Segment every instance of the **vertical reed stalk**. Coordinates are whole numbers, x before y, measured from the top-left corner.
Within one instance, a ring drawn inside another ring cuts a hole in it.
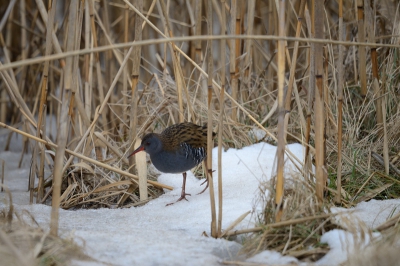
[[[50,227],[50,232],[53,236],[57,236],[58,232],[59,206],[60,206],[60,194],[63,171],[64,156],[68,137],[69,127],[69,122],[68,111],[71,98],[71,93],[72,79],[77,77],[72,76],[73,57],[66,57],[66,65],[64,69],[64,83],[60,119],[57,135],[57,146],[55,155],[53,177],[52,209]],[[75,49],[75,37],[79,37],[76,35],[77,23],[77,19],[79,0],[71,0],[68,19],[68,34],[66,51],[71,51]]]
[[[343,102],[343,77],[344,73],[343,68],[344,68],[343,63],[344,45],[339,45],[339,52],[337,68],[338,68],[338,82],[337,86],[338,96],[337,108],[338,116],[338,143],[337,149],[338,153],[337,161],[338,159],[337,168],[337,177],[336,181],[337,191],[335,198],[335,202],[340,205],[341,201],[341,189],[342,167],[342,124],[343,106],[342,108]],[[339,27],[338,40],[343,42],[343,0],[339,0]]]
[[[21,56],[20,60],[24,60],[27,59],[28,53],[28,46],[29,48],[27,37],[27,31],[26,29],[28,28],[26,18],[26,5],[25,1],[19,1],[20,6],[19,11],[20,11],[21,29]],[[27,68],[26,66],[22,66],[21,71],[21,77],[18,82],[18,86],[22,91],[25,87],[25,83],[27,78]]]
[[[44,5],[43,0],[36,0],[37,7],[39,11],[43,21],[47,26],[48,20],[48,14]],[[58,39],[54,31],[52,31],[52,39],[54,47],[55,53],[62,53],[62,50]],[[62,69],[65,65],[65,59],[60,59],[60,65]]]
[[[222,233],[222,224],[223,194],[222,171],[222,139],[223,125],[224,103],[225,86],[226,72],[226,40],[220,40],[220,56],[221,60],[220,61],[221,76],[220,103],[220,107],[218,131],[218,204],[219,202],[218,209],[218,226],[217,224],[218,232],[218,237],[221,237]],[[221,35],[224,36],[226,29],[226,15],[225,0],[221,0],[221,21],[222,19],[221,28]]]
[[[250,73],[252,73],[252,44],[253,40],[249,39],[245,41],[245,53],[246,53],[245,57],[244,66],[245,70],[244,77],[245,81],[244,83],[248,88],[250,85],[251,77]],[[246,34],[248,35],[252,35],[253,33],[254,24],[255,4],[255,0],[251,0],[247,1],[247,25]],[[248,92],[248,89],[244,91]]]
[[[98,52],[96,52],[94,56],[94,58],[96,69],[97,84],[98,94],[100,102],[104,102],[104,90],[103,92],[104,85],[103,78],[100,61],[100,56]],[[89,11],[90,19],[91,31],[92,35],[93,47],[98,47],[98,39],[96,25],[95,19],[95,15],[94,0],[88,0],[89,2]],[[108,128],[108,126],[106,122],[106,111],[104,111],[103,116],[103,126],[105,130],[106,132]],[[104,109],[105,108],[100,109],[103,111]]]
[[[230,41],[229,39],[230,47],[230,52],[229,50],[230,58],[230,67],[229,65],[232,96],[236,101],[237,99],[238,85],[238,76],[236,76],[236,66],[237,62],[236,57],[236,44],[238,40],[232,39]],[[230,14],[231,18],[230,23],[230,34],[235,34],[236,27],[237,5],[237,1],[235,0],[231,0],[231,7]],[[231,116],[232,119],[235,123],[237,120],[237,109],[236,105],[232,103],[232,107]]]
[[[125,108],[125,106],[128,106],[128,97],[125,96],[128,94],[128,82],[127,78],[128,74],[128,67],[124,68],[122,85],[123,99],[123,108]],[[124,37],[124,41],[126,44],[129,40],[129,11],[128,6],[129,5],[125,4],[125,9],[123,13],[124,19],[124,34],[123,39]],[[121,134],[124,135],[125,129],[126,129],[124,125],[125,121],[127,121],[128,117],[128,112],[123,112],[122,116],[122,120],[120,123],[119,129]],[[126,56],[128,50],[126,47],[124,50],[124,56]]]
[[[383,126],[383,140],[384,138],[383,147],[383,154],[384,160],[385,172],[388,176],[389,174],[389,157],[388,138],[388,133],[386,119],[386,102],[385,100],[386,96],[383,96],[382,105]]]
[[[364,46],[359,46],[358,48],[359,64],[359,72],[361,91],[361,96],[365,98],[367,91],[367,83],[366,62],[366,47]],[[358,42],[365,42],[365,37],[364,16],[364,0],[357,0],[357,9],[358,31]]]
[[[84,87],[84,96],[85,102],[84,102],[86,114],[89,119],[91,117],[92,91],[92,82],[91,82],[93,75],[92,67],[93,63],[93,54],[85,54],[84,57],[84,69],[83,67],[84,73],[83,77]],[[90,0],[85,2],[85,31],[84,35],[85,45],[85,49],[90,49],[92,41],[91,43],[92,36],[90,33],[90,21],[89,4]]]
[[[38,179],[37,196],[36,203],[40,203],[41,202],[44,195],[44,175],[45,155],[45,145],[41,144],[39,144],[40,148],[40,161]],[[48,119],[43,119],[43,122],[41,128],[42,136],[46,136],[46,120]],[[47,108],[47,105],[44,105],[43,110],[43,111],[46,115]],[[41,139],[45,139],[44,137]]]
[[[19,9],[21,24],[21,60],[27,59],[29,46],[27,42],[27,38],[26,29],[28,28],[26,22],[26,12],[25,1],[19,1],[20,4]],[[29,203],[32,204],[33,202],[33,194],[35,179],[37,172],[37,147],[34,153],[36,156],[32,158],[32,169],[29,181],[30,181],[29,187],[30,187]],[[23,65],[20,69],[21,73],[18,82],[15,79],[14,73],[10,70],[11,76],[14,80],[14,82],[18,84],[18,87],[21,91],[23,96],[26,97],[28,96],[28,93],[24,94],[26,75],[27,77],[27,67]],[[26,151],[27,145],[27,140],[24,136],[24,148]],[[22,153],[20,162],[18,167],[22,166],[21,165],[24,153]]]
[[[195,16],[195,35],[197,36],[201,36],[202,34],[202,2],[204,1],[198,0],[200,1],[195,1],[195,12],[194,10]],[[195,41],[194,40],[195,52],[195,63],[199,66],[203,65],[202,64],[202,44],[201,46],[202,41],[200,39]],[[201,73],[197,71],[195,71],[194,79],[199,81],[202,77]],[[201,89],[200,97],[201,97],[200,101],[204,99],[204,94]]]
[[[234,73],[235,78],[234,82],[232,89],[232,97],[235,102],[238,102],[239,92],[240,83],[239,79],[240,75],[239,64],[239,60],[241,53],[241,45],[242,41],[240,39],[236,39],[235,42],[235,75]],[[242,17],[244,4],[242,0],[237,0],[236,9],[235,33],[235,35],[239,35],[243,32],[241,31]],[[232,115],[232,119],[236,122],[238,118],[237,115],[237,108],[236,104],[233,104]]]
[[[86,114],[84,104],[81,98],[81,94],[79,90],[80,86],[79,85],[79,81],[77,78],[72,80],[73,84],[72,85],[72,96],[71,100],[75,103],[70,105],[71,112],[75,112],[75,108],[73,109],[71,108],[76,107],[78,111],[79,117],[75,114],[71,117],[77,116],[80,122],[82,122],[78,124],[77,120],[77,127],[80,124],[84,127],[76,130],[75,134],[78,134],[80,137],[83,133],[90,125],[89,117]],[[83,22],[84,10],[84,5],[83,1],[79,9],[77,20],[77,36],[82,36],[81,35]],[[73,76],[75,77],[79,76],[79,57],[74,57],[73,66]],[[80,43],[81,41],[79,37],[77,37],[76,40],[75,47],[80,47]]]
[[[148,199],[148,195],[147,174],[147,170],[146,153],[142,152],[135,155],[135,158],[137,169],[139,181],[139,191],[140,201],[144,201]],[[134,147],[135,149],[139,147],[141,143],[141,139],[139,138],[138,138],[135,143]]]
[[[383,127],[383,134],[384,139],[383,148],[383,154],[385,170],[385,174],[389,175],[389,152],[387,131],[386,114],[386,104],[385,100],[386,96],[380,97],[385,94],[381,91],[380,84],[379,78],[377,52],[376,46],[371,46],[371,55],[372,71],[374,94],[376,109],[376,119],[378,128]],[[371,30],[368,35],[369,42],[375,43],[375,34],[374,30]],[[373,24],[373,20],[370,16],[366,16],[366,21],[367,25]],[[375,29],[375,27],[372,28]]]
[[[130,143],[134,144],[135,138],[136,140],[138,117],[138,89],[140,69],[141,59],[141,52],[142,54],[141,46],[137,46],[133,48],[133,52],[132,58],[133,62],[132,66],[131,83],[131,100],[130,107],[131,105],[130,114]],[[138,13],[135,13],[135,41],[142,41],[142,19]],[[137,0],[136,5],[138,12],[143,13],[143,0]],[[133,192],[133,191],[137,186],[134,184],[130,186],[129,191]],[[130,165],[133,165],[135,157],[130,157],[129,162]],[[131,149],[128,153],[132,153],[135,145],[131,145]],[[118,204],[120,205],[124,202],[122,201]],[[132,168],[130,172],[134,172]]]
[[[297,60],[299,47],[299,41],[295,41],[294,46],[290,69],[290,73],[289,78],[288,87],[286,95],[285,104],[284,108],[287,113],[284,124],[285,131],[284,136],[286,142],[286,132],[289,120],[290,109],[292,90],[293,92],[293,87],[295,79],[295,73],[297,64]],[[296,36],[296,38],[300,36],[303,19],[306,0],[301,0],[297,19]],[[297,86],[296,89],[297,91]]]
[[[311,130],[311,119],[313,104],[313,100],[315,88],[315,51],[314,53],[315,47],[315,43],[310,43],[309,60],[309,90],[307,100],[307,110],[306,123],[305,140],[306,150],[305,148],[304,169],[303,173],[305,176],[309,176],[309,170],[311,170],[310,142]],[[315,33],[314,24],[311,20],[311,17],[308,9],[305,9],[305,15],[307,26],[309,36],[313,38],[315,37]],[[312,6],[313,8],[313,3]]]
[[[325,141],[324,136],[325,130],[324,90],[323,77],[324,74],[323,69],[323,45],[316,42],[314,51],[315,55],[315,76],[316,82],[314,111],[315,121],[315,150],[316,184],[316,195],[321,203],[323,200],[323,194],[326,177],[325,158]],[[324,35],[324,17],[319,14],[324,14],[324,6],[322,1],[315,0],[314,3],[314,18],[315,38],[323,39]]]
[[[212,39],[207,42],[207,58],[208,80],[207,84],[208,88],[208,96],[207,100],[208,114],[207,149],[207,164],[206,174],[208,179],[209,185],[210,196],[211,212],[211,236],[215,238],[219,235],[217,233],[216,210],[215,202],[214,187],[212,173],[212,127],[212,108],[211,104],[212,100],[213,80],[213,66],[212,43]],[[212,0],[207,0],[207,21],[208,35],[213,35],[213,15]]]
[[[1,187],[0,192],[3,192],[4,190],[4,173],[5,161],[1,159],[0,158],[1,164]]]
[[[372,73],[373,77],[374,98],[376,99],[375,102],[376,108],[375,106],[376,112],[376,118],[377,124],[378,126],[383,124],[382,103],[382,99],[381,94],[382,96],[381,90],[379,86],[379,77],[378,68],[377,51],[376,47],[372,47],[371,50]]]
[[[278,53],[277,57],[278,71],[278,135],[278,144],[276,156],[277,158],[277,169],[276,196],[275,201],[277,209],[276,212],[275,221],[279,222],[281,219],[283,211],[283,206],[284,178],[283,174],[284,170],[284,163],[285,141],[285,130],[284,126],[285,116],[285,95],[284,91],[285,73],[285,40],[278,40]],[[279,0],[279,9],[278,13],[279,23],[279,37],[285,37],[285,0]]]
[[[182,122],[184,121],[183,94],[184,91],[187,101],[187,106],[189,110],[189,113],[193,120],[195,120],[195,114],[190,101],[186,85],[185,85],[183,73],[180,64],[180,54],[177,49],[176,45],[172,41],[169,46],[171,53],[174,70],[175,81],[176,81],[177,92],[179,111],[179,121]],[[161,12],[160,13],[166,29],[167,36],[173,37],[172,29],[169,22],[168,14],[167,9],[163,1],[158,1],[161,5]]]

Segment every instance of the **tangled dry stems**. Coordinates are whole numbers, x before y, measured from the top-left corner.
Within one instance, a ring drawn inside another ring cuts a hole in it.
[[[71,261],[93,261],[93,259],[83,253],[82,247],[78,245],[72,240],[72,236],[64,238],[52,236],[45,230],[40,228],[33,215],[27,211],[19,212],[15,212],[11,199],[11,194],[9,194],[10,201],[0,210],[0,265],[20,265],[24,266],[41,265],[71,265]]]

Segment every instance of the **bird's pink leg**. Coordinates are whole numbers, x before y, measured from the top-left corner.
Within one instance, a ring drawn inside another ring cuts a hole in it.
[[[191,194],[185,193],[186,177],[186,172],[185,172],[181,175],[183,175],[183,183],[182,187],[181,196],[176,202],[183,200],[184,198],[187,202],[186,196],[191,196]],[[175,202],[173,202],[168,204],[165,206],[169,206],[175,203]]]

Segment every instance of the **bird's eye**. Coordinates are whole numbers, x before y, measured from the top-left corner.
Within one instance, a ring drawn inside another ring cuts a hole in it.
[[[150,142],[146,142],[145,145],[148,146],[150,145]]]

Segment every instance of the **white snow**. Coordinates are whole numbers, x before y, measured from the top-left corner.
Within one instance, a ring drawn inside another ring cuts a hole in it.
[[[209,237],[211,216],[209,190],[202,194],[196,195],[203,189],[200,185],[202,181],[195,178],[192,173],[188,173],[186,192],[192,194],[187,201],[181,201],[167,207],[165,205],[179,198],[182,182],[182,175],[161,174],[157,181],[174,187],[174,191],[165,191],[165,194],[141,207],[124,209],[68,210],[60,210],[60,219],[59,230],[61,235],[67,236],[72,234],[77,242],[84,245],[86,253],[101,262],[92,263],[76,262],[82,265],[97,265],[102,262],[114,265],[219,265],[224,260],[245,260],[244,256],[238,257],[238,252],[241,247],[240,243]],[[250,210],[254,215],[249,215],[235,229],[253,228],[255,215],[260,206],[258,205],[260,181],[267,181],[271,176],[276,151],[276,147],[265,143],[260,143],[238,150],[230,149],[222,154],[223,176],[223,213],[222,228],[226,228],[240,216]],[[6,136],[0,129],[0,159],[5,160],[5,184],[12,192],[15,207],[17,212],[28,210],[43,228],[49,228],[51,207],[39,204],[29,205],[29,195],[26,191],[28,181],[30,162],[30,155],[26,155],[20,169],[18,169],[18,163],[21,152],[21,136],[13,138],[14,145],[11,151],[4,152]],[[338,265],[345,260],[354,242],[354,236],[344,230],[333,230],[324,234],[321,241],[329,244],[331,251],[316,264],[318,265]],[[373,201],[358,204],[355,214],[358,220],[364,221],[368,227],[375,227],[396,213],[400,200]],[[299,263],[296,258],[284,256],[274,251],[265,251],[246,260],[250,263],[279,264]],[[292,144],[287,147],[301,160],[304,148],[298,144]],[[6,193],[0,193],[0,208],[4,208],[7,201]],[[217,170],[217,149],[213,149],[213,169]],[[214,171],[214,185],[217,192],[218,171]],[[342,211],[339,207],[336,211]]]

